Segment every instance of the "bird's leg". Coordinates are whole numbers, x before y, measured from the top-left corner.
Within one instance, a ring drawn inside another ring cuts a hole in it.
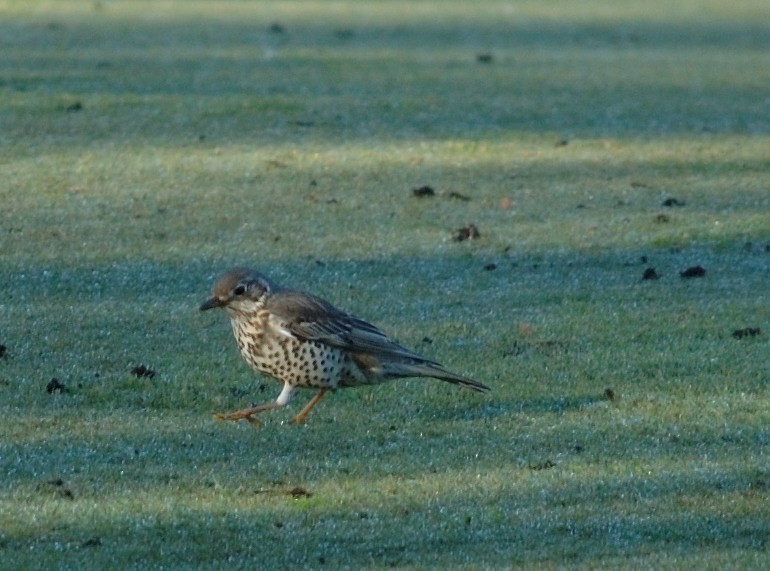
[[[261,423],[256,419],[252,415],[265,411],[286,406],[292,398],[293,387],[290,383],[286,383],[276,401],[236,411],[231,413],[223,414],[218,413],[213,415],[215,420],[236,420],[245,419],[253,425],[259,426]]]
[[[252,416],[257,413],[285,406],[284,404],[277,402],[271,402],[260,405],[228,413],[214,413],[213,418],[218,421],[225,420],[232,420],[234,421],[244,419],[253,424],[259,426],[260,422]]]
[[[327,390],[322,388],[308,403],[300,412],[291,419],[291,424],[297,425],[303,423],[310,412],[314,407],[322,398]]]

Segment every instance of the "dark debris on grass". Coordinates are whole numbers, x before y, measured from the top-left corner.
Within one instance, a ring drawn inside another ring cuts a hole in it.
[[[139,378],[147,378],[152,379],[156,374],[156,372],[150,368],[144,365],[139,365],[131,368],[131,374]]]
[[[534,471],[541,471],[550,469],[555,467],[556,465],[552,460],[546,459],[545,461],[534,464],[529,466],[530,469]]]
[[[98,537],[93,537],[86,540],[81,544],[81,548],[88,548],[99,547],[103,544],[102,543],[101,539]]]
[[[464,226],[454,231],[452,237],[453,241],[460,242],[467,240],[471,240],[480,238],[480,233],[478,229],[475,224],[469,223]]]
[[[435,196],[435,190],[431,186],[427,185],[422,186],[413,188],[412,193],[415,197],[422,198],[427,197],[431,197]]]
[[[758,327],[744,327],[746,328],[737,329],[732,332],[732,336],[736,339],[741,339],[755,337],[759,336],[761,333],[761,329]]]
[[[69,488],[65,486],[65,481],[61,478],[55,478],[45,482],[42,486],[38,485],[39,489],[46,489],[44,488],[52,489],[56,494],[58,496],[65,499],[72,500],[74,499],[74,494]]]
[[[296,486],[290,490],[289,494],[292,498],[297,499],[304,498],[308,498],[312,497],[313,493],[300,486]]]
[[[64,383],[63,383],[58,379],[54,377],[47,383],[46,388],[46,392],[49,394],[60,393],[64,393],[69,392],[69,390]]]
[[[644,270],[642,277],[642,280],[656,280],[660,278],[660,276],[657,272],[655,268],[649,267]]]
[[[428,185],[421,186],[412,188],[412,195],[418,198],[422,198],[435,197],[437,194],[434,188]],[[471,197],[456,191],[452,191],[445,195],[445,196],[452,200],[467,202],[471,200]]]
[[[455,191],[453,191],[448,194],[448,198],[455,200],[466,202],[471,200],[471,197]]]
[[[685,279],[705,277],[706,271],[702,266],[698,265],[689,267],[681,272],[680,271],[680,276]]]

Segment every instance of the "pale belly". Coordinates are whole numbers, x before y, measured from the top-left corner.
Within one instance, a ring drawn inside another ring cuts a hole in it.
[[[257,371],[298,387],[310,387],[335,389],[339,385],[345,386],[365,383],[364,376],[344,351],[315,342],[301,342],[295,339],[284,337],[270,343],[263,343],[257,351],[248,341],[239,345],[243,358]]]

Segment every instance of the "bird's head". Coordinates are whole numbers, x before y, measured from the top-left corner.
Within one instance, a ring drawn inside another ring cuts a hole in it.
[[[199,310],[203,311],[214,308],[223,308],[231,315],[241,313],[252,313],[264,304],[266,297],[277,289],[276,285],[265,276],[254,270],[243,267],[237,267],[231,269],[218,278],[213,288],[213,295],[200,305]]]

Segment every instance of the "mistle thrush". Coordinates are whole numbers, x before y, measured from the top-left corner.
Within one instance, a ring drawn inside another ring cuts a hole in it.
[[[432,377],[480,392],[488,392],[490,388],[472,379],[449,372],[439,364],[399,345],[370,323],[337,309],[328,302],[311,294],[281,288],[262,274],[248,268],[236,267],[223,274],[214,285],[213,295],[200,306],[201,311],[219,307],[227,312],[241,354],[251,367],[283,383],[283,388],[276,401],[226,414],[217,414],[214,418],[230,420],[245,419],[258,425],[253,414],[288,405],[296,387],[319,389],[317,393],[290,422],[300,424],[328,390],[379,383],[392,379],[411,377]]]

